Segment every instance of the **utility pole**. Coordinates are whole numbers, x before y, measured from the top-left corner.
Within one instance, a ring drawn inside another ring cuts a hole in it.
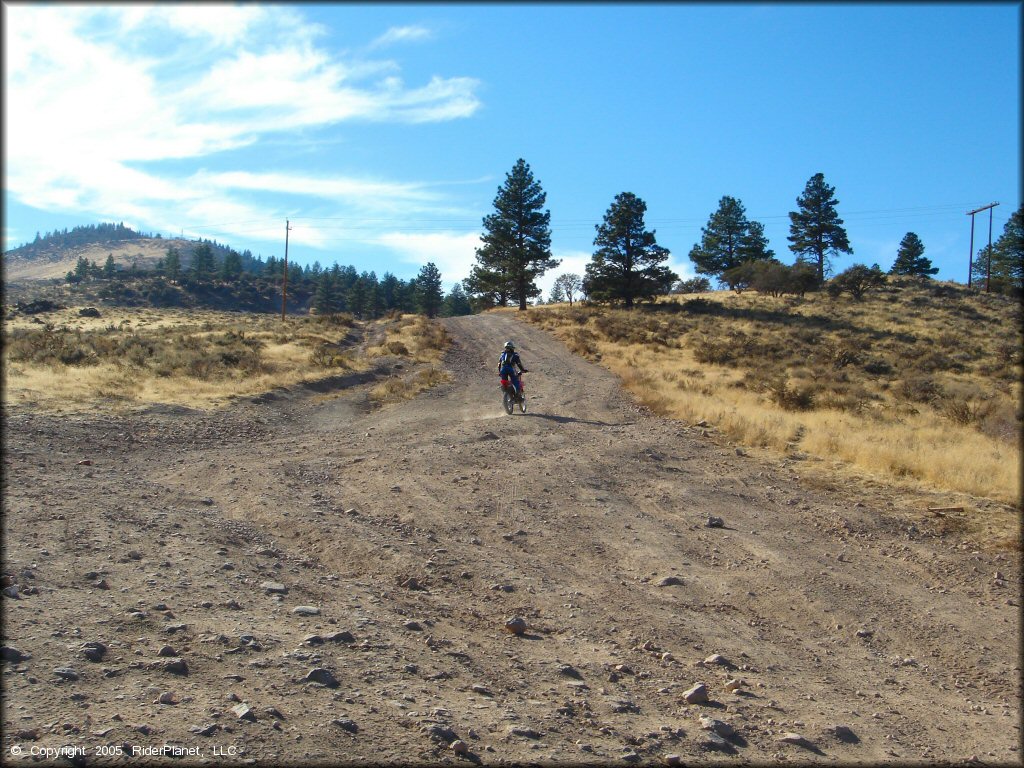
[[[282,294],[282,321],[285,321],[286,313],[287,279],[288,275],[288,238],[290,230],[290,222],[286,219],[286,239],[284,259]]]
[[[968,212],[965,214],[971,216],[971,229],[969,261],[968,287],[972,286],[973,260],[974,220],[974,215],[985,210],[990,210],[989,242],[988,261],[988,271],[990,275],[991,247],[991,237],[992,209],[1000,204],[998,201],[990,204]],[[988,277],[986,280],[986,292],[989,290],[988,281]]]

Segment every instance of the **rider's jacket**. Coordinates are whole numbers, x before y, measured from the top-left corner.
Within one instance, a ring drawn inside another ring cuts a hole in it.
[[[515,373],[515,367],[517,366],[521,372],[524,368],[518,352],[505,350],[500,355],[498,363],[498,370],[499,374],[504,373]]]

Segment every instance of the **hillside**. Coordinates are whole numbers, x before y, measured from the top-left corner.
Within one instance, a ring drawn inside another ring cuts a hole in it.
[[[106,389],[88,410],[54,414],[26,402],[5,409],[3,752],[75,745],[97,763],[96,750],[195,749],[196,758],[151,757],[146,764],[171,765],[235,759],[269,765],[690,764],[697,762],[892,764],[931,762],[1018,763],[1020,758],[1019,553],[961,522],[981,516],[1009,528],[1015,513],[983,499],[964,500],[963,515],[928,513],[947,499],[924,494],[911,506],[878,485],[844,482],[827,489],[807,480],[801,460],[739,453],[706,437],[704,426],[654,416],[623,393],[616,378],[514,313],[495,312],[443,321],[453,341],[440,365],[449,377],[415,398],[377,406],[371,394],[383,382],[399,390],[424,370],[416,361],[379,367],[369,381],[340,378],[314,388],[296,384],[206,410],[188,405],[131,407]],[[493,370],[495,351],[505,338],[516,338],[527,365],[528,414],[504,415]],[[251,336],[212,327],[191,336],[233,346]]]
[[[183,262],[187,264],[192,248],[196,245],[195,241],[180,239],[139,238],[130,240],[91,243],[69,247],[55,246],[38,248],[32,251],[17,249],[5,252],[3,256],[4,276],[5,281],[13,282],[62,280],[68,271],[73,271],[79,259],[83,258],[101,265],[112,255],[116,265],[127,271],[134,263],[141,269],[152,270],[158,260],[164,257],[169,247],[176,248],[182,255]]]
[[[81,258],[102,265],[112,255],[116,267],[126,271],[133,267],[145,271],[152,270],[158,261],[165,256],[169,248],[175,248],[181,256],[183,266],[189,265],[193,248],[201,242],[209,244],[216,258],[222,259],[229,247],[209,240],[200,241],[181,238],[164,238],[147,236],[122,225],[101,224],[48,233],[32,242],[4,252],[3,257],[3,275],[5,282],[10,283],[62,280],[69,271],[73,271]]]
[[[890,278],[882,289],[866,294],[862,301],[815,292],[802,297],[723,292],[671,298],[629,311],[585,306],[536,308],[527,319],[555,333],[573,350],[615,371],[640,401],[661,415],[706,425],[706,431],[742,447],[805,459],[809,471],[825,475],[848,469],[895,485],[985,496],[1019,506],[1022,366],[1021,307],[1017,300],[1001,295],[980,293],[957,284]]]

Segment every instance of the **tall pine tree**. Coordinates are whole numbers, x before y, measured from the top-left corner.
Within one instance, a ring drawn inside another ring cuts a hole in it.
[[[467,291],[475,295],[490,297],[495,304],[505,305],[509,299],[518,301],[520,310],[526,310],[528,299],[541,295],[541,291],[536,285],[536,278],[560,264],[559,260],[550,257],[550,211],[542,210],[547,197],[539,182],[535,180],[528,164],[521,157],[508,174],[494,201],[495,212],[483,218],[484,231],[480,238],[483,244],[477,251],[477,263],[464,283]]]
[[[617,195],[605,215],[603,223],[595,226],[597,233],[594,243],[598,247],[586,269],[583,289],[588,297],[600,301],[621,302],[630,309],[637,299],[651,298],[668,292],[679,277],[662,264],[668,259],[669,250],[656,244],[655,231],[645,231],[644,216],[647,205],[633,193],[625,192]]]
[[[441,275],[438,269],[432,262],[428,262],[419,272],[415,280],[415,299],[418,312],[430,318],[434,318],[439,314],[444,300]]]
[[[938,273],[938,268],[932,268],[930,259],[923,256],[925,248],[917,233],[909,232],[902,238],[896,257],[889,274],[911,276],[928,277]]]
[[[751,260],[769,260],[775,255],[767,246],[763,225],[747,219],[744,206],[738,199],[724,195],[720,200],[718,210],[712,214],[702,232],[701,243],[693,246],[689,255],[698,273],[719,276],[725,271]]]
[[[823,282],[826,274],[831,271],[830,256],[839,253],[853,254],[853,250],[849,244],[848,237],[836,210],[839,201],[834,198],[835,188],[826,184],[823,173],[817,173],[807,182],[803,194],[797,198],[798,211],[789,213],[790,221],[790,250],[796,254],[798,261],[805,261],[816,266],[819,282]]]

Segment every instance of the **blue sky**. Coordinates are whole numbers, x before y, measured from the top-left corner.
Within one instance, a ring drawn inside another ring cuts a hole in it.
[[[469,274],[482,225],[504,176],[522,156],[547,193],[554,256],[564,262],[540,282],[545,287],[562,271],[581,273],[593,250],[594,229],[617,193],[631,191],[648,203],[647,220],[681,277],[694,274],[687,255],[723,194],[741,199],[749,218],[762,222],[776,256],[789,264],[788,217],[810,176],[820,171],[834,188],[854,253],[834,260],[837,272],[854,263],[891,265],[903,235],[917,232],[941,278],[966,282],[970,224],[966,211],[995,201],[993,238],[1020,204],[1021,4],[687,4],[162,4],[44,4],[4,2],[4,243],[12,248],[47,230],[117,220],[144,231],[205,237],[264,256],[283,256],[285,219],[292,221],[288,259],[413,276],[427,260],[439,266],[447,286]],[[988,240],[988,212],[977,217],[975,247]]]

